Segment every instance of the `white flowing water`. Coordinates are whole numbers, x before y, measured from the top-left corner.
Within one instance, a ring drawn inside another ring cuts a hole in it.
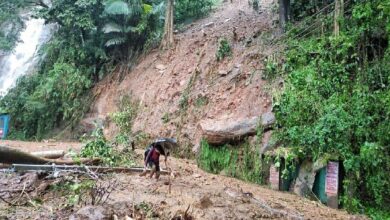
[[[6,94],[8,90],[14,86],[18,78],[33,71],[39,60],[39,56],[38,51],[41,46],[50,38],[52,31],[52,27],[44,25],[44,19],[30,19],[25,23],[26,27],[20,34],[20,38],[19,41],[14,49],[12,53],[2,58],[0,64],[0,95]]]

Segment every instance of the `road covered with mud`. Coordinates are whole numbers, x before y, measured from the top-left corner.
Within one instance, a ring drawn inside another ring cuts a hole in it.
[[[363,217],[350,215],[345,211],[331,209],[317,202],[302,198],[292,194],[270,190],[265,186],[256,185],[228,177],[206,173],[198,168],[195,161],[182,159],[170,158],[169,165],[172,170],[172,175],[164,175],[157,180],[139,176],[139,173],[117,173],[94,176],[93,173],[51,172],[47,173],[30,172],[26,173],[8,173],[4,171],[0,173],[0,219],[161,219],[364,219]],[[7,142],[8,145],[27,151],[39,150],[42,143]],[[81,144],[51,143],[51,149],[73,150],[78,151]],[[135,152],[138,164],[142,164],[142,149]]]

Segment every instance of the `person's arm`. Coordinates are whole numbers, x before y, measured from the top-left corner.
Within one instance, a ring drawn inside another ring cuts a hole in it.
[[[144,164],[144,168],[146,171],[147,166],[147,162],[149,159],[151,155],[153,149],[151,149],[148,153],[147,157],[145,159]]]

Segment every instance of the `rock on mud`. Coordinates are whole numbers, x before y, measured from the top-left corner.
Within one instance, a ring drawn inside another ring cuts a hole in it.
[[[234,141],[239,141],[244,137],[255,133],[258,120],[258,117],[253,117],[251,118],[247,118],[239,120],[235,119],[225,120],[207,120],[200,123],[200,127],[202,131],[202,136],[211,144],[223,144],[227,142]]]
[[[109,220],[111,219],[113,214],[111,210],[109,209],[107,209],[102,206],[87,206],[82,208],[81,208],[77,213],[70,216],[69,219],[70,220]]]
[[[199,125],[202,133],[202,138],[206,139],[210,144],[223,144],[234,141],[239,141],[247,136],[256,134],[256,130],[259,121],[259,117],[250,117],[252,118],[237,119],[233,119],[207,120],[201,121]],[[261,120],[261,124],[264,129],[270,128],[275,122],[275,116],[271,111],[262,115]]]
[[[162,71],[166,69],[167,67],[165,65],[161,64],[157,64],[155,67],[156,69]]]

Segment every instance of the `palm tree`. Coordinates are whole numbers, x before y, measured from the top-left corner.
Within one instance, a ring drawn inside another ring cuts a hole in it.
[[[103,28],[103,33],[107,35],[107,40],[104,46],[109,47],[116,46],[125,44],[128,40],[131,33],[137,31],[135,26],[139,21],[144,10],[143,9],[141,0],[131,0],[127,1],[121,0],[109,0],[105,2],[105,13],[107,18],[107,22]]]

